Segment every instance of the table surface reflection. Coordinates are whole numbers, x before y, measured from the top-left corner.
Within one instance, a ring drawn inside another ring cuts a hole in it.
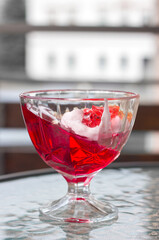
[[[106,239],[110,240],[147,239],[159,239],[159,168],[144,169],[144,168],[123,168],[119,169],[106,169],[97,174],[97,176],[92,180],[91,187],[92,192],[96,197],[105,201],[110,201],[119,208],[119,218],[114,224],[107,226],[104,224],[99,224],[95,225],[67,223],[63,225],[57,225],[43,221],[39,215],[39,207],[45,203],[62,197],[67,192],[67,186],[64,179],[58,174],[51,174],[40,176],[29,177],[0,183],[0,190],[1,194],[0,201],[0,239],[10,240],[11,239],[46,239],[57,240],[72,239],[79,240],[94,239],[101,240]]]

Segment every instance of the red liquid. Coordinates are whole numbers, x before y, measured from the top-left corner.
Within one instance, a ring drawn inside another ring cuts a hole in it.
[[[100,145],[95,141],[91,141],[85,138],[80,136],[73,133],[68,132],[62,128],[58,124],[54,124],[37,116],[27,109],[26,105],[22,106],[23,113],[29,134],[32,141],[37,151],[43,160],[50,166],[58,171],[59,170],[70,175],[77,176],[90,174],[99,170],[105,167],[118,157],[119,151]]]

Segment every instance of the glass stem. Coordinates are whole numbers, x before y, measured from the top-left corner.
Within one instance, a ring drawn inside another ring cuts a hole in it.
[[[68,183],[68,194],[70,197],[74,197],[76,201],[77,200],[83,200],[88,197],[90,196],[90,184],[85,185],[83,182],[79,182],[81,183]]]

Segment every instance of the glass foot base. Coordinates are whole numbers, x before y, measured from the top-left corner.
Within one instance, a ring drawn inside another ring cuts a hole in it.
[[[110,224],[117,220],[118,216],[118,212],[117,208],[109,203],[103,202],[97,200],[91,195],[90,195],[86,197],[74,197],[70,195],[67,195],[59,200],[55,201],[48,205],[41,208],[40,207],[40,212],[45,220],[50,220],[57,223],[58,222],[70,222],[89,223],[106,222]]]

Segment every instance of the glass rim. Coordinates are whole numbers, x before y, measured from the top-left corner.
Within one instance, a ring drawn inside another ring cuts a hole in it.
[[[127,91],[111,90],[103,90],[95,89],[97,90],[89,89],[59,89],[53,90],[49,89],[51,90],[40,90],[30,91],[24,92],[19,95],[20,98],[32,99],[37,100],[48,100],[67,101],[83,101],[104,101],[105,98],[101,97],[92,98],[88,98],[72,97],[74,98],[68,97],[56,97],[38,96],[31,96],[30,94],[42,93],[51,92],[55,93],[59,93],[59,94],[63,92],[69,93],[74,92],[85,92],[104,93],[113,93],[126,94],[129,96],[114,97],[110,97],[106,98],[108,101],[113,100],[123,100],[136,99],[140,97],[140,95],[139,94]]]

